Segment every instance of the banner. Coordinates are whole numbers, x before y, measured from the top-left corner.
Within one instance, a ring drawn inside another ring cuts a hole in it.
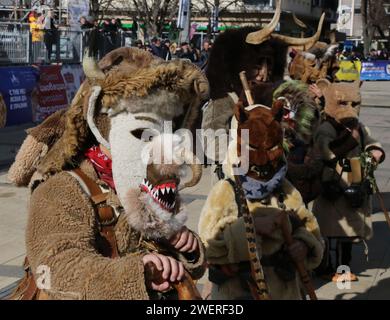
[[[40,72],[40,77],[37,89],[33,94],[31,98],[32,100],[32,104],[33,118],[34,122],[40,122],[42,121],[51,114],[58,110],[66,108],[68,105],[68,97],[65,82],[61,72],[61,65],[48,65],[46,66],[41,66],[39,70]]]
[[[37,80],[39,76],[39,71],[33,67],[4,67],[0,69],[0,127],[24,124],[27,123],[32,122],[32,114],[31,97],[37,84]]]
[[[339,62],[339,66],[340,68],[338,72],[336,74],[337,79],[341,81],[354,81],[359,80],[360,76],[361,66],[362,66],[361,61],[348,61],[344,60]]]
[[[363,62],[362,67],[361,76],[361,80],[365,81],[370,80],[376,81],[379,80],[386,80],[390,81],[390,61],[375,61],[371,62]]]

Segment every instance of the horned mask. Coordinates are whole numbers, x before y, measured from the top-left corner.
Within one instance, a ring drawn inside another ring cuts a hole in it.
[[[266,181],[272,178],[275,174],[284,164],[283,135],[283,131],[281,123],[283,114],[283,104],[275,103],[272,109],[262,105],[249,106],[245,109],[240,101],[235,108],[235,117],[238,123],[237,134],[237,153],[240,158],[242,156],[241,151],[244,148],[249,149],[249,169],[248,176],[254,179],[259,180]],[[243,130],[249,130],[249,141],[246,142],[241,139]],[[242,147],[242,143],[249,144]]]

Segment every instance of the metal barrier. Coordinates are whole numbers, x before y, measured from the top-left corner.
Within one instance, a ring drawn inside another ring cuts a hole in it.
[[[29,55],[31,42],[30,41],[30,32],[28,26],[20,24],[0,24],[0,64],[23,64],[29,62]]]
[[[28,24],[0,24],[0,65],[25,64],[48,63],[54,62],[61,63],[80,63],[82,60],[84,49],[87,44],[90,30],[82,31],[73,31],[68,29],[48,30],[35,29],[31,30]],[[98,52],[99,58],[116,48],[123,46],[132,46],[131,33],[120,30],[119,32],[109,33],[99,32],[98,37]]]

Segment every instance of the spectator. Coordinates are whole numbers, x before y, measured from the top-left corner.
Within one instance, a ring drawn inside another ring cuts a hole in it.
[[[79,21],[80,22],[80,26],[81,30],[85,30],[92,29],[94,26],[94,24],[88,21],[86,17],[82,16]]]
[[[195,62],[195,58],[194,54],[191,50],[191,48],[187,42],[183,42],[181,45],[181,48],[179,56],[180,59],[187,59],[191,61],[191,62]]]
[[[177,49],[178,46],[176,42],[174,42],[170,45],[169,50],[171,54],[172,59],[174,59],[178,58],[178,53],[179,53]]]
[[[382,49],[378,55],[378,59],[381,60],[388,60],[389,56],[387,51],[385,48],[383,51]]]
[[[172,55],[170,51],[170,47],[171,43],[168,39],[164,41],[162,48],[162,58],[167,61],[172,60]]]
[[[56,42],[57,34],[57,26],[55,25],[54,16],[54,12],[50,10],[49,10],[45,18],[44,19],[43,25],[44,33],[44,41],[47,51],[47,56],[49,63],[51,60],[53,44]]]
[[[151,48],[153,55],[154,55],[163,59],[166,58],[163,56],[163,52],[161,46],[161,40],[158,38],[154,37],[151,42]]]
[[[201,52],[200,57],[199,63],[198,63],[200,67],[204,67],[207,63],[209,58],[210,50],[210,44],[208,40],[207,40],[203,42],[203,47]]]
[[[199,62],[200,58],[200,51],[196,46],[194,42],[191,42],[190,46],[190,50],[193,55],[193,60],[194,58],[193,62],[197,64]]]
[[[34,11],[34,14],[30,14],[28,20],[29,18],[29,23],[31,36],[32,46],[32,51],[34,62],[39,57],[41,52],[42,46],[43,37],[44,37],[42,29],[43,29],[43,19],[41,14]]]
[[[115,27],[116,25],[117,31],[118,31],[122,30],[122,32],[124,28],[123,27],[123,23],[122,25],[121,19],[117,18],[112,20],[114,20]]]
[[[137,39],[138,29],[138,23],[136,17],[134,17],[131,29],[132,33],[132,39]]]
[[[43,40],[43,36],[42,29],[43,28],[41,14],[39,14],[35,11],[34,10],[34,14],[30,15],[29,18],[29,22],[30,30],[32,37],[32,42],[39,42]]]
[[[116,48],[116,33],[117,29],[115,25],[113,24],[112,23],[110,19],[106,18],[103,22],[102,31],[104,40],[103,43],[103,55],[104,55],[110,52]]]

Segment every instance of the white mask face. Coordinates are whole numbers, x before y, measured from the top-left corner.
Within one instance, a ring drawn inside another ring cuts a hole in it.
[[[167,174],[173,174],[180,178],[180,166],[177,162],[175,156],[178,151],[178,145],[181,141],[180,137],[170,134],[160,134],[162,128],[157,124],[144,120],[136,120],[137,115],[126,113],[121,113],[111,118],[111,129],[109,137],[110,141],[112,160],[113,177],[118,196],[126,212],[128,221],[132,228],[140,232],[145,236],[153,239],[168,238],[181,229],[187,219],[187,214],[185,207],[181,205],[180,197],[177,193],[178,185],[167,182],[157,185],[152,185],[147,181],[148,173],[148,164],[153,164],[154,169],[163,177]],[[150,139],[144,138],[149,135]]]
[[[143,180],[147,176],[148,153],[144,150],[148,150],[148,146],[152,142],[140,139],[139,133],[146,129],[151,132],[159,133],[162,129],[158,124],[144,120],[137,120],[135,116],[130,113],[122,112],[111,118],[111,128],[109,136],[110,145],[113,162],[112,163],[113,177],[119,198],[122,203],[125,199],[126,194],[129,189],[138,189]]]

